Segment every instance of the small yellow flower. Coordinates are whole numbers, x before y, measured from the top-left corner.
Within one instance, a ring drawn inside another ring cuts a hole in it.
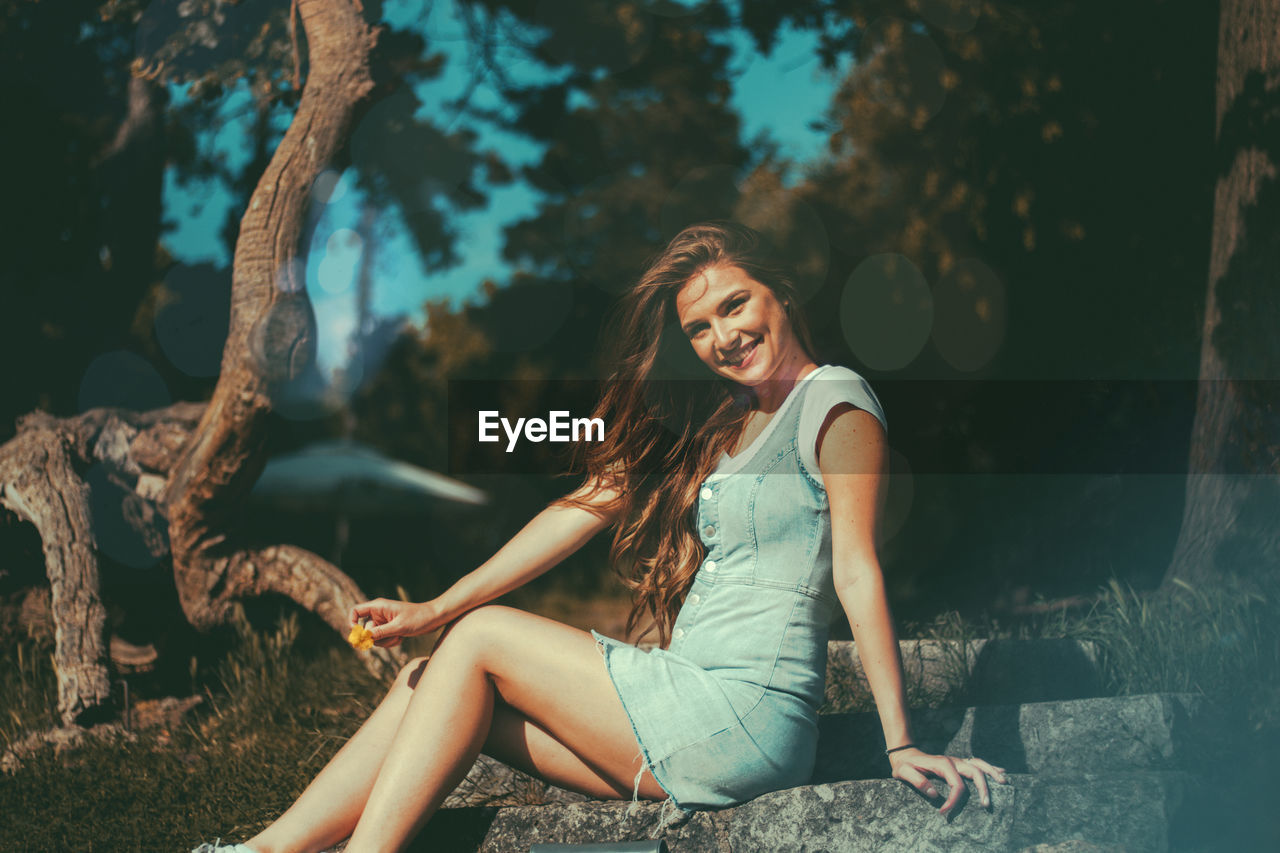
[[[358,623],[352,626],[347,640],[357,651],[368,651],[373,647],[374,643],[372,632],[367,629],[364,625]]]

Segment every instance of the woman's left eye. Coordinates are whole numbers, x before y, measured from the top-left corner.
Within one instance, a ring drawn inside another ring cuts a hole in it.
[[[735,300],[728,305],[730,313],[736,313],[748,301],[744,298],[740,298]]]

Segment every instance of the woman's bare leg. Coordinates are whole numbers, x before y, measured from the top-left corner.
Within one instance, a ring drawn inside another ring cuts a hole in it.
[[[600,791],[602,779],[613,796],[629,791],[639,766],[633,730],[589,633],[508,607],[486,606],[466,614],[443,639],[415,689],[347,848],[350,853],[401,849],[425,823],[469,769],[488,738],[499,698],[564,747],[555,760],[556,774],[588,771],[578,779],[581,789]],[[647,770],[641,777],[640,794],[654,800],[666,796]],[[526,749],[546,747],[539,735],[527,729]]]
[[[280,853],[284,851],[324,849],[349,836],[354,828],[411,698],[413,689],[427,664],[427,658],[416,658],[403,668],[385,697],[371,715],[317,775],[291,807],[266,829],[245,843],[258,853]]]
[[[497,703],[495,708],[489,735],[482,750],[484,754],[518,770],[562,788],[598,799],[631,799],[633,791],[635,771],[641,767],[637,760],[631,770],[631,775],[625,782],[609,777],[523,714],[505,703]],[[665,797],[646,768],[641,787],[641,796],[659,790],[658,798]]]
[[[419,681],[431,667],[420,657],[405,666],[377,709],[324,768],[293,805],[267,829],[245,843],[258,853],[279,853],[325,849],[352,834]],[[514,620],[513,629],[526,619],[575,634],[584,640],[625,725],[624,750],[632,750],[624,779],[609,775],[587,761],[543,726],[501,698],[494,699],[491,721],[482,752],[558,786],[602,799],[630,798],[637,769],[635,739],[590,635],[531,614],[496,607],[479,609],[486,618],[498,611],[500,621]],[[646,769],[640,787],[641,797],[660,799],[666,796]],[[477,621],[469,617],[467,635]],[[472,764],[468,761],[458,782]],[[518,647],[522,641],[517,639],[511,646]]]

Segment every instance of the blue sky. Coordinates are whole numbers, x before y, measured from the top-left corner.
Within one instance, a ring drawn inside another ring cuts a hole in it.
[[[386,316],[402,315],[421,326],[424,302],[445,297],[455,301],[476,298],[483,279],[506,280],[512,271],[501,260],[502,227],[534,212],[538,197],[519,182],[492,190],[487,207],[454,218],[460,264],[429,276],[423,271],[409,237],[396,218],[383,225],[391,237],[380,243],[374,271],[373,313]],[[816,39],[811,35],[785,31],[769,57],[761,56],[746,35],[733,40],[734,104],[742,119],[746,139],[764,132],[778,144],[782,155],[801,163],[818,157],[826,137],[809,129],[809,124],[822,116],[846,67],[824,73],[815,55]],[[342,363],[355,321],[354,273],[362,250],[355,232],[361,206],[350,175],[329,174],[322,183],[329,196],[308,256],[307,284],[319,324],[319,361],[326,374]],[[197,182],[178,187],[171,170],[165,187],[165,217],[175,225],[164,243],[181,262],[229,264],[230,260],[218,236],[231,199],[213,184]],[[447,54],[445,74],[418,90],[424,104],[439,103],[462,92],[469,81],[466,38],[451,0],[395,0],[386,4],[387,17],[394,23],[421,21],[431,48]],[[247,157],[243,143],[251,113],[247,91],[227,98],[218,127],[200,136],[202,149],[215,150],[233,166]],[[514,166],[536,161],[541,153],[539,146],[484,123],[472,123],[484,146],[494,148]],[[498,107],[499,94],[482,82],[471,96],[476,107]],[[522,72],[517,62],[505,69],[516,80]]]

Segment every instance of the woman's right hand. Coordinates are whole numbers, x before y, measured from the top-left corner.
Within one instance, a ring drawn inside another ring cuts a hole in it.
[[[893,752],[889,757],[893,777],[907,783],[931,799],[937,800],[941,795],[929,780],[928,775],[946,780],[950,793],[939,810],[945,816],[953,809],[967,789],[961,777],[967,777],[974,782],[983,808],[990,808],[991,804],[987,776],[1001,784],[1009,784],[1004,770],[976,757],[963,758],[927,753],[914,746],[908,749]]]
[[[356,604],[351,613],[352,625],[362,619],[369,619],[373,622],[369,627],[376,645],[382,647],[396,646],[406,637],[425,634],[445,624],[449,619],[434,602],[417,603],[381,598]]]

